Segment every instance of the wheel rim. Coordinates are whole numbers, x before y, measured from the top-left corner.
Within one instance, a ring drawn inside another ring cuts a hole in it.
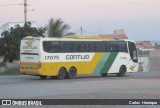
[[[60,77],[64,76],[64,71],[62,69],[59,73],[59,75]]]
[[[60,69],[58,76],[59,79],[61,79],[65,78],[65,74],[66,76],[65,71],[64,69]]]
[[[75,71],[72,69],[71,68],[70,74],[73,78],[75,75]]]
[[[59,76],[64,76],[64,72],[62,71],[60,71]]]
[[[67,77],[65,78],[71,79],[75,78],[76,74],[76,72],[77,72],[75,68],[70,68],[68,74],[67,72]]]
[[[125,73],[125,69],[123,67],[120,69],[120,73],[123,74]]]

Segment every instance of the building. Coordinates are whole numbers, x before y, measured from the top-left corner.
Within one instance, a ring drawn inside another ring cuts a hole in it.
[[[154,48],[154,46],[151,41],[136,41],[136,44],[138,48],[146,50],[153,50]]]
[[[128,38],[127,34],[126,36],[124,30],[122,29],[117,29],[119,30],[114,30],[114,34],[105,34],[99,35],[100,37],[112,39],[114,38],[121,39],[128,39]]]
[[[22,27],[24,26],[24,22],[9,22],[7,23],[2,25],[2,27],[0,27],[0,36],[1,38],[1,33],[7,30],[8,31],[12,26],[13,28],[17,26],[15,25],[18,25]],[[36,27],[36,21],[31,21],[31,25],[32,27]]]
[[[157,44],[154,46],[154,49],[157,49],[155,50],[160,49],[160,45]]]

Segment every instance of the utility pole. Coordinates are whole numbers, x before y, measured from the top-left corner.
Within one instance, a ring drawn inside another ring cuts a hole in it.
[[[83,33],[83,29],[84,28],[80,27],[81,35],[82,37]]]
[[[101,28],[99,26],[99,37],[101,33]]]
[[[27,20],[27,0],[24,0],[24,21],[26,24]]]

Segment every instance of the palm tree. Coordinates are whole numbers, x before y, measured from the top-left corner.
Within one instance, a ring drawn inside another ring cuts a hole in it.
[[[70,27],[68,24],[64,24],[64,22],[60,19],[53,19],[52,17],[49,21],[48,28],[48,37],[63,37],[67,31],[68,29],[69,31]]]

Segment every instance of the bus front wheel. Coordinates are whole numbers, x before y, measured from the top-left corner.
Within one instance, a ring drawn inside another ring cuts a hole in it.
[[[57,78],[60,79],[64,79],[66,76],[66,69],[64,68],[60,68],[58,72],[58,74]]]
[[[125,66],[121,66],[119,70],[119,73],[117,75],[118,77],[122,77],[125,76],[126,71],[126,67]]]
[[[69,72],[67,74],[66,78],[71,79],[75,78],[76,74],[77,74],[77,70],[75,68],[71,67],[69,70]]]
[[[106,73],[101,73],[101,76],[106,77],[107,77],[108,74]]]

